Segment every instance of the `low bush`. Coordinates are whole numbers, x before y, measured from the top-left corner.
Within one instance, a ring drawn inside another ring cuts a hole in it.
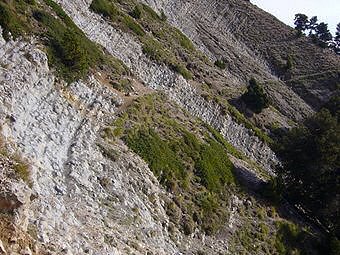
[[[107,0],[93,0],[90,6],[90,9],[96,13],[103,15],[104,17],[108,17],[111,18],[117,15],[118,15],[118,11],[114,4]]]
[[[241,99],[246,103],[247,107],[253,111],[255,113],[259,113],[265,108],[269,107],[269,101],[263,89],[257,82],[253,77],[249,82],[249,85],[246,93],[242,95]]]
[[[132,31],[138,36],[144,36],[145,34],[145,32],[142,27],[129,16],[125,15],[123,19],[123,21],[124,25],[130,29]]]
[[[152,8],[145,4],[142,4],[143,9],[146,14],[146,16],[156,21],[160,21],[161,19],[161,18]]]
[[[226,63],[222,60],[216,60],[214,63],[214,65],[220,68],[221,69],[225,69],[226,67]]]
[[[140,19],[142,14],[142,12],[141,8],[137,5],[136,5],[132,12],[128,13],[131,14],[129,15],[136,19]]]
[[[276,222],[277,231],[275,245],[276,250],[277,249],[278,253],[283,255],[288,254],[301,254],[300,251],[300,247],[301,243],[303,245],[302,241],[304,236],[304,232],[301,231],[298,226],[292,223],[284,222],[279,222]]]
[[[58,72],[68,83],[84,77],[88,72],[90,67],[93,67],[100,63],[105,63],[106,60],[101,52],[98,48],[97,45],[90,41],[84,34],[69,18],[60,7],[51,4],[56,11],[61,20],[55,18],[51,15],[43,11],[35,11],[32,16],[42,25],[47,32],[46,34],[48,39],[46,43],[48,51],[49,62],[56,67]],[[62,19],[65,23],[61,22]],[[73,25],[68,25],[70,23]]]
[[[15,39],[20,36],[25,32],[25,26],[23,22],[20,19],[17,13],[10,8],[10,6],[4,3],[0,2],[0,25],[2,28],[3,37],[7,42],[10,38],[10,34],[12,35],[14,39]]]
[[[213,140],[209,140],[209,144],[205,144],[201,146],[200,151],[200,156],[195,166],[197,170],[198,175],[201,179],[202,183],[208,190],[218,192],[222,189],[225,184],[229,184],[234,183],[233,168],[232,164],[228,158],[224,149],[222,145]]]
[[[125,139],[129,147],[138,154],[148,163],[150,168],[160,179],[163,184],[167,184],[175,178],[181,180],[186,177],[186,173],[182,162],[178,158],[175,152],[171,148],[168,142],[162,140],[159,136],[155,131],[151,129],[145,130],[136,130],[131,132]]]
[[[165,62],[166,60],[166,64],[168,64],[166,59],[168,59],[168,54],[166,50],[162,45],[162,44],[155,40],[151,38],[145,38],[147,39],[143,40],[143,45],[142,47],[143,53],[151,59],[157,61],[161,62]]]
[[[173,65],[172,66],[174,71],[180,74],[187,80],[191,80],[193,77],[191,72],[184,66],[180,64],[176,63]]]
[[[13,164],[13,168],[17,176],[24,181],[24,182],[29,183],[29,179],[30,175],[29,166],[28,164],[18,157],[15,157],[15,163]]]

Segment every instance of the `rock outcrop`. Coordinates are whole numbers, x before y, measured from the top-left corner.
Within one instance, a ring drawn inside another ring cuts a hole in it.
[[[212,102],[205,101],[192,85],[181,76],[163,65],[159,65],[149,59],[143,54],[141,45],[130,35],[114,29],[110,24],[101,17],[89,10],[89,6],[92,1],[87,0],[83,1],[58,1],[61,5],[74,21],[85,33],[90,39],[102,45],[110,53],[124,62],[138,78],[144,82],[146,86],[155,89],[164,91],[173,100],[193,115],[198,117],[221,132],[227,140],[238,149],[242,151],[249,157],[253,159],[270,171],[277,162],[276,156],[267,145],[261,141],[242,125],[235,122],[230,116],[222,114],[219,106]]]
[[[11,252],[15,254],[227,254],[235,254],[248,250],[239,244],[245,227],[255,232],[264,225],[268,228],[266,237],[260,236],[262,245],[275,230],[276,215],[258,217],[258,211],[263,210],[269,215],[270,210],[248,194],[231,194],[230,199],[226,198],[228,209],[224,227],[216,235],[206,236],[200,229],[194,229],[187,235],[171,221],[167,213],[169,201],[176,203],[174,193],[164,189],[145,162],[117,138],[107,139],[102,135],[103,127],[112,124],[121,108],[126,107],[140,95],[122,94],[113,89],[101,74],[93,69],[88,77],[68,84],[54,74],[58,71],[52,70],[40,38],[30,37],[4,41],[0,27],[0,145],[7,144],[6,153],[0,148],[0,220],[0,253]],[[231,64],[227,70],[218,70],[222,77],[230,78],[233,85],[241,87],[253,75],[266,82],[265,88],[281,115],[288,119],[299,120],[308,115],[335,92],[332,87],[316,90],[303,86],[299,92],[288,87],[304,74],[304,67],[297,68],[290,81],[282,81],[276,71],[275,61],[267,56],[268,52],[261,47],[257,50],[252,41],[243,38],[253,21],[254,9],[250,14],[245,13],[250,4],[246,0],[244,10],[240,10],[234,1],[206,1],[147,0],[139,2],[146,3],[160,13],[164,11],[168,18],[169,23],[183,31],[212,62],[223,57]],[[115,28],[106,20],[88,9],[93,0],[55,0],[90,40],[102,46],[108,53],[122,61],[130,70],[139,86],[145,85],[144,91],[161,91],[173,102],[192,116],[215,128],[230,144],[243,153],[239,158],[230,156],[239,179],[256,190],[262,183],[261,177],[251,164],[255,162],[270,175],[279,162],[275,154],[266,143],[256,136],[254,131],[239,123],[216,102],[203,97],[195,81],[189,81],[167,66],[152,60],[144,54],[141,43],[132,35]],[[18,179],[12,155],[21,155],[29,165],[29,175]],[[336,79],[338,65],[333,63],[333,57],[327,57],[326,63],[313,66],[326,72],[335,69],[332,78]],[[313,93],[318,102],[314,105],[302,96],[304,90]],[[2,228],[11,228],[10,234],[4,237]],[[228,149],[222,147],[222,158]],[[267,253],[259,248],[258,255]],[[206,199],[213,198],[209,190]],[[234,192],[232,188],[228,192]]]
[[[79,81],[66,86],[57,82],[49,70],[45,53],[39,49],[36,40],[28,42],[23,40],[2,42],[0,49],[1,65],[0,79],[1,87],[1,104],[0,121],[5,142],[16,144],[15,149],[28,159],[30,166],[32,188],[28,188],[23,182],[14,182],[16,188],[12,188],[11,197],[16,198],[11,200],[6,197],[6,208],[17,211],[17,225],[23,232],[33,229],[37,236],[35,244],[31,246],[33,254],[39,254],[44,250],[59,254],[180,254],[205,247],[212,252],[216,250],[226,251],[227,246],[220,240],[208,237],[202,242],[203,234],[198,233],[188,237],[184,235],[173,225],[171,234],[168,230],[169,220],[164,208],[164,197],[171,197],[162,188],[144,161],[134,154],[123,143],[109,144],[100,137],[100,128],[113,119],[117,108],[122,103],[120,98],[108,88],[91,77],[86,81]],[[21,202],[16,196],[25,193],[26,200]],[[7,173],[4,167],[0,173]],[[31,202],[31,193],[35,197]]]
[[[157,181],[145,164],[136,156],[132,154],[122,145],[112,149],[124,154],[114,162],[104,158],[97,143],[102,143],[98,138],[98,132],[106,116],[112,117],[119,100],[115,94],[92,78],[85,82],[76,82],[66,87],[56,83],[48,68],[46,55],[37,46],[35,42],[18,41],[1,42],[1,71],[0,75],[1,89],[1,120],[2,132],[7,142],[17,143],[17,148],[31,163],[33,190],[37,198],[25,207],[29,214],[20,214],[37,229],[39,242],[50,248],[54,247],[56,254],[84,254],[90,250],[90,254],[119,254],[126,249],[135,245],[142,253],[150,249],[157,254],[163,254],[167,251],[174,251],[175,247],[162,227],[162,223],[166,224],[167,218],[159,199],[160,189]],[[136,244],[131,243],[137,233],[141,240]],[[7,121],[6,116],[13,116],[13,122]],[[133,208],[137,208],[133,216]],[[151,203],[149,196],[154,198]],[[110,189],[105,190],[106,184]]]

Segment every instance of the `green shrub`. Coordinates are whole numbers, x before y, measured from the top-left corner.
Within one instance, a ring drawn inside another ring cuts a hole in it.
[[[60,41],[53,42],[56,44],[61,43],[58,45],[56,45],[56,52],[57,54],[65,65],[66,66],[82,75],[86,72],[89,66],[89,58],[88,53],[82,43],[81,39],[73,30],[67,29],[63,35]]]
[[[157,40],[150,38],[145,38],[147,39],[143,40],[143,45],[142,47],[143,53],[151,59],[156,61],[166,63],[164,64],[169,64],[168,59],[168,53],[161,43],[160,44]]]
[[[130,11],[130,14],[133,18],[138,19],[140,19],[142,14],[141,8],[140,8],[137,4],[131,13]]]
[[[114,4],[107,0],[93,0],[90,6],[90,9],[96,13],[101,14],[105,17],[109,17],[111,18],[114,16],[118,15],[118,11]]]
[[[285,69],[288,71],[293,69],[294,63],[293,59],[291,55],[288,55]]]
[[[217,192],[221,190],[225,184],[229,184],[234,183],[233,168],[232,164],[228,158],[223,146],[213,140],[209,140],[209,144],[205,144],[201,146],[200,153],[200,157],[195,166],[202,183],[208,190]]]
[[[201,192],[196,195],[197,205],[199,206],[200,212],[201,227],[209,236],[217,232],[225,223],[224,219],[227,215],[227,211],[223,208],[220,203],[221,201],[219,197],[215,193],[209,192]]]
[[[137,35],[140,36],[144,36],[145,34],[145,32],[142,27],[129,16],[125,15],[123,19],[123,22],[126,27],[127,27]]]
[[[15,159],[16,162],[13,164],[13,168],[18,177],[24,181],[24,182],[28,183],[29,181],[30,174],[29,169],[29,165],[22,160],[17,157]]]
[[[249,82],[249,85],[246,93],[242,95],[241,99],[246,103],[247,107],[256,113],[260,113],[263,109],[269,107],[269,101],[263,89],[257,82],[253,77]]]
[[[3,30],[3,37],[7,42],[10,38],[9,34],[10,32],[14,39],[15,39],[23,34],[25,30],[25,27],[23,23],[19,18],[16,12],[11,9],[7,4],[0,2],[0,24]]]
[[[102,53],[98,48],[96,44],[90,41],[84,34],[63,11],[60,7],[51,3],[51,4],[58,14],[64,23],[43,11],[33,11],[33,17],[47,30],[46,34],[48,39],[47,43],[49,62],[56,67],[58,72],[68,83],[84,77],[88,72],[89,68],[95,66],[99,63],[105,63],[105,59]]]
[[[216,60],[214,63],[214,65],[220,68],[221,69],[225,69],[226,67],[226,63],[222,60]]]
[[[192,52],[196,49],[195,48],[193,44],[189,38],[183,34],[180,30],[176,29],[174,29],[175,35],[176,38],[177,36],[177,39],[180,45],[184,48]]]
[[[67,27],[74,29],[78,29],[78,28],[74,23],[72,20],[64,11],[59,5],[52,0],[44,0],[44,1],[47,5],[51,7],[58,17],[64,22]]]
[[[168,142],[162,140],[159,136],[154,130],[150,129],[146,130],[136,130],[129,133],[125,140],[130,148],[138,154],[148,163],[150,168],[160,179],[163,184],[167,184],[175,178],[180,180],[186,178],[186,173],[184,167],[182,163],[178,158],[175,152],[170,147]]]
[[[193,77],[191,72],[185,67],[181,64],[175,63],[177,64],[172,65],[172,69],[176,72],[180,74],[187,80],[191,80]]]
[[[142,3],[143,9],[146,13],[147,16],[152,18],[154,20],[159,21],[161,20],[161,16],[160,18],[159,15],[150,7],[147,5],[143,4]]]
[[[48,50],[49,61],[57,67],[59,73],[63,76],[66,81],[72,81],[82,77],[86,74],[90,65],[90,60],[89,51],[84,44],[83,37],[75,31],[69,28],[67,28],[58,20],[49,14],[40,11],[36,11],[33,15],[38,21],[46,27],[48,31],[47,34],[49,40],[47,45],[49,49]]]
[[[277,231],[276,235],[276,239],[275,246],[278,252],[283,255],[288,254],[300,254],[300,245],[304,245],[302,241],[305,234],[305,233],[300,230],[298,226],[292,223],[280,221],[276,223]]]

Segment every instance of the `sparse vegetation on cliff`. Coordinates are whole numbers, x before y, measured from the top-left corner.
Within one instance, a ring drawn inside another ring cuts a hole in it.
[[[226,147],[217,140],[207,130],[200,134],[202,138],[188,130],[188,127],[195,124],[186,123],[190,126],[182,125],[166,108],[163,104],[165,96],[151,95],[140,99],[131,106],[115,123],[116,129],[123,130],[119,135],[127,144],[130,148],[144,159],[163,185],[170,191],[174,193],[180,201],[178,205],[185,214],[181,220],[183,230],[188,234],[192,232],[193,225],[200,227],[210,234],[214,233],[222,226],[223,218],[219,217],[226,217],[226,209],[221,206],[227,197],[227,186],[234,187],[236,182],[233,171],[233,164],[229,161]],[[188,201],[183,201],[179,198],[184,194]],[[175,208],[171,207],[170,214],[174,214]],[[200,200],[196,197],[195,193],[200,194]],[[187,211],[190,206],[194,207],[191,211]],[[220,194],[226,194],[225,198]]]
[[[188,70],[186,62],[182,60],[179,53],[184,51],[195,52],[195,49],[190,40],[177,29],[170,26],[165,22],[164,17],[160,16],[148,6],[143,4],[138,4],[134,1],[129,1],[123,4],[111,2],[107,0],[95,0],[90,4],[90,9],[95,12],[102,15],[106,18],[110,20],[113,25],[118,27],[124,31],[133,33],[139,39],[142,44],[143,52],[147,56],[153,60],[168,65],[171,69],[180,74],[185,78],[189,80],[193,78],[192,73]],[[152,36],[146,32],[152,32]]]
[[[44,5],[38,5],[33,1],[10,1],[0,2],[0,25],[3,29],[3,35],[6,40],[9,40],[9,32],[15,40],[18,36],[33,35],[41,36],[47,48],[49,63],[56,68],[57,74],[61,76],[65,81],[69,82],[86,77],[90,68],[98,68],[98,66],[104,66],[113,73],[122,73],[126,72],[126,68],[118,61],[111,57],[105,56],[100,48],[86,37],[84,33],[80,30],[58,4],[51,0],[44,0]]]
[[[10,35],[15,39],[29,31],[29,27],[26,21],[27,20],[24,14],[26,10],[31,10],[36,2],[32,1],[27,1],[19,0],[21,1],[0,2],[0,25],[3,29],[2,34],[5,40],[10,40]]]

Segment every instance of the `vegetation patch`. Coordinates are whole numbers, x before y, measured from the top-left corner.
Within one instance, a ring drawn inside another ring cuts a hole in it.
[[[257,82],[253,77],[252,79],[250,79],[248,88],[246,93],[242,95],[241,99],[246,103],[247,107],[256,113],[260,113],[263,109],[269,107],[269,101],[263,89]]]
[[[186,79],[192,79],[193,75],[188,69],[185,61],[180,57],[184,51],[195,52],[195,48],[189,39],[177,29],[170,26],[165,21],[164,15],[159,16],[157,13],[148,6],[143,4],[139,4],[135,1],[118,2],[114,2],[106,0],[95,0],[90,4],[90,9],[95,12],[110,20],[113,26],[115,26],[124,31],[133,33],[142,44],[143,49],[143,53],[153,60],[168,65],[171,69],[180,74]]]
[[[8,169],[7,169],[9,172],[4,174],[9,174],[11,178],[17,179],[21,179],[22,180],[28,184],[30,184],[30,172],[29,165],[23,158],[18,155],[20,154],[13,154],[9,153],[3,140],[0,134],[0,161],[6,160],[10,164],[4,164],[2,165],[7,165]],[[6,169],[1,169],[4,171]]]
[[[37,10],[33,12],[33,16],[44,28],[42,32],[46,35],[48,39],[46,42],[48,49],[49,62],[56,67],[58,72],[66,81],[70,82],[84,77],[88,72],[90,67],[94,67],[106,61],[101,50],[83,34],[83,33],[73,22],[60,7],[60,6],[49,0],[44,0],[55,12],[58,16],[59,20],[46,12]]]
[[[99,13],[105,17],[107,17],[111,18],[118,15],[118,10],[114,4],[112,2],[104,0],[93,0],[90,6],[90,9],[95,12],[98,13]]]
[[[176,116],[178,110],[176,106],[170,104],[163,95],[150,95],[139,99],[122,114],[120,118],[116,120],[113,128],[103,134],[107,139],[111,139],[116,134],[125,141],[130,148],[144,159],[162,184],[176,196],[175,205],[169,203],[168,212],[174,222],[178,222],[182,227],[184,233],[190,234],[199,225],[207,234],[213,234],[221,227],[228,214],[225,206],[228,196],[228,188],[235,187],[236,182],[233,171],[233,166],[228,157],[228,151],[203,127],[189,118],[182,116]],[[184,122],[183,118],[188,118]]]
[[[200,152],[200,157],[197,161],[195,166],[197,170],[198,175],[201,179],[203,184],[208,190],[217,192],[221,190],[226,183],[234,183],[234,177],[232,171],[233,165],[227,157],[226,152],[223,146],[217,142],[213,140],[209,140],[208,144],[201,145]]]
[[[161,182],[169,186],[174,179],[179,180],[184,180],[187,176],[183,163],[177,158],[176,151],[172,149],[170,144],[166,141],[162,140],[158,134],[152,129],[146,130],[135,130],[129,133],[125,140],[130,148],[138,154],[148,163],[151,170],[160,178]]]
[[[88,74],[90,68],[103,68],[108,69],[110,73],[120,75],[126,72],[126,68],[122,63],[111,57],[105,56],[100,48],[86,37],[84,33],[80,30],[58,4],[51,0],[44,0],[42,4],[38,5],[33,1],[20,0],[18,1],[6,1],[0,2],[0,24],[3,29],[3,36],[8,41],[10,32],[15,40],[16,37],[22,36],[26,33],[30,35],[37,35],[42,38],[45,45],[46,45],[49,63],[56,68],[57,74],[61,76],[66,82],[71,82],[84,77]]]
[[[31,10],[35,3],[34,1],[26,1],[20,0],[18,1],[4,1],[0,2],[0,25],[3,29],[2,33],[5,40],[8,41],[10,38],[10,34],[12,35],[13,39],[15,39],[20,36],[22,36],[29,30],[29,26],[27,24],[25,16],[25,9]]]
[[[225,69],[226,67],[226,62],[225,64],[224,60],[216,60],[214,63],[214,65],[220,68],[221,69]]]

